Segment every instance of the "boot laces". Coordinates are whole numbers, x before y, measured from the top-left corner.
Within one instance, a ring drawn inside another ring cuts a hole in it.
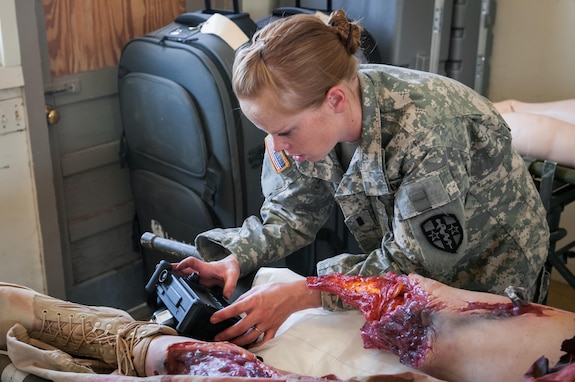
[[[141,340],[142,339],[137,337],[137,328],[142,325],[142,322],[135,321],[128,324],[123,328],[119,332],[116,336],[116,342],[117,346],[116,351],[118,370],[120,374],[127,375],[131,372],[135,371],[135,368],[132,357],[134,349]]]
[[[74,321],[74,315],[70,314],[65,319],[61,313],[56,314],[56,320],[50,320],[47,318],[48,310],[43,310],[41,333],[50,336],[52,341],[58,338],[64,339],[64,346],[73,348],[75,350],[79,350],[83,344],[89,345],[94,344],[108,344],[114,346],[114,336],[109,335],[109,326],[102,329],[95,326],[91,329],[87,329],[86,316],[82,314],[78,315],[80,322]],[[74,335],[78,333],[81,335]],[[78,339],[77,343],[74,342]]]
[[[56,314],[56,320],[51,320],[47,318],[48,311],[43,309],[42,322],[40,333],[51,337],[50,340],[55,341],[58,337],[64,340],[64,346],[77,351],[81,348],[83,344],[90,345],[96,344],[101,345],[109,345],[115,348],[118,371],[125,376],[130,371],[134,371],[135,369],[132,358],[132,352],[134,348],[140,341],[136,335],[136,329],[143,323],[137,321],[129,323],[116,334],[111,334],[109,330],[111,326],[109,325],[103,329],[95,326],[90,329],[87,328],[86,316],[82,314],[79,315],[80,322],[74,321],[74,315],[68,315],[67,320],[63,318],[61,313]],[[80,335],[73,335],[78,332]],[[74,343],[77,338],[78,343]],[[132,335],[128,335],[133,331]],[[127,338],[123,337],[127,334]]]

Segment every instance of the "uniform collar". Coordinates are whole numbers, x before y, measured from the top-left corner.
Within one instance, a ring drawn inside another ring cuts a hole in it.
[[[333,149],[326,158],[316,162],[305,161],[301,162],[295,162],[300,172],[305,175],[336,183],[340,182],[344,173],[344,172],[336,153]]]

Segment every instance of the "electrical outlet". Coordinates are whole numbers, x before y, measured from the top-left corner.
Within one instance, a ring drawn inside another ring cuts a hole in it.
[[[23,104],[23,100],[24,99],[20,98],[7,99],[9,100],[0,101],[0,135],[2,135],[13,132],[18,131],[25,129],[25,124]]]

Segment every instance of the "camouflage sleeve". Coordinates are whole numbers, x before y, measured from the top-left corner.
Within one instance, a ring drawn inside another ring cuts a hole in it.
[[[261,219],[254,216],[248,217],[240,228],[214,229],[200,234],[196,239],[196,245],[203,258],[207,261],[218,260],[233,252],[238,257],[242,276],[259,267],[282,258],[313,242],[317,232],[328,218],[334,206],[332,193],[324,181],[302,175],[291,161],[288,167],[279,172],[272,162],[266,156],[262,170],[262,187],[265,199],[260,211]]]

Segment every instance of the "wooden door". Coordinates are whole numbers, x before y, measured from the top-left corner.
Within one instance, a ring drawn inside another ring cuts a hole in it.
[[[38,13],[45,30],[44,75],[45,102],[54,108],[49,129],[50,150],[53,164],[66,290],[66,298],[80,303],[111,306],[128,309],[145,301],[143,268],[140,254],[132,248],[132,224],[134,208],[127,169],[121,167],[119,161],[119,141],[122,130],[117,93],[117,66],[122,48],[130,39],[156,29],[168,23],[185,10],[185,0],[43,0],[43,14]]]

